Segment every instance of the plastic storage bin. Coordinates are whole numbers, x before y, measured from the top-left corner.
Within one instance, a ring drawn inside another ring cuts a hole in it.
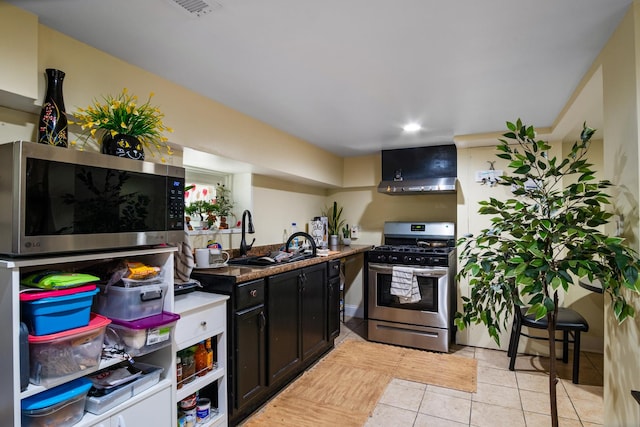
[[[142,370],[142,376],[130,383],[124,385],[101,396],[93,396],[89,395],[86,400],[85,411],[98,415],[102,414],[120,404],[125,402],[137,394],[151,387],[159,382],[161,373],[163,372],[163,368],[158,366],[135,362],[134,366]]]
[[[100,291],[97,297],[95,311],[113,320],[131,321],[160,314],[162,313],[164,302],[168,287],[166,283],[157,281],[150,284],[132,287],[124,287],[113,285],[109,286],[100,284],[99,287]]]
[[[109,325],[105,340],[108,345],[113,345],[122,346],[127,353],[131,356],[136,356],[144,354],[166,346],[170,345],[175,325],[180,316],[177,314],[166,312],[162,312],[161,314],[132,321],[123,321],[113,319],[111,325]]]
[[[59,382],[86,370],[99,365],[106,328],[112,321],[92,312],[89,325],[54,334],[39,336],[28,335],[30,372],[29,378],[32,383],[37,385],[50,386],[55,382]]]
[[[54,291],[34,292],[22,292],[20,296],[22,317],[32,335],[46,335],[64,331],[70,329],[82,327],[88,325],[93,297],[98,291],[95,285],[87,285],[82,287]]]
[[[91,382],[85,378],[79,378],[72,381],[53,388],[33,396],[26,398],[21,401],[21,423],[23,427],[40,427],[63,426],[70,426],[79,422],[82,418],[84,414],[86,396],[91,386]]]

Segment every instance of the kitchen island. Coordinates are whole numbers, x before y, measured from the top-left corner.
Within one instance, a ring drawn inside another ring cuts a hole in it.
[[[360,255],[372,248],[368,245],[339,246],[331,249],[328,256],[310,258],[298,261],[261,267],[247,266],[229,266],[213,269],[195,269],[191,276],[201,283],[204,291],[227,295],[231,298],[227,306],[228,326],[228,405],[230,425],[235,425],[252,413],[333,347],[335,338],[340,327],[339,318],[339,279],[340,259]],[[269,252],[269,247],[255,248],[251,256]]]

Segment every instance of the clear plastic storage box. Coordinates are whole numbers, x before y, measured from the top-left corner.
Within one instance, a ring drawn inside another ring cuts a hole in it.
[[[153,351],[171,344],[172,337],[176,322],[181,317],[177,314],[166,312],[162,312],[161,314],[132,321],[113,320],[108,329],[105,340],[107,345],[121,347],[131,356],[138,356]]]
[[[99,365],[106,328],[112,321],[92,312],[89,325],[54,334],[39,336],[29,335],[29,362],[30,368],[29,377],[31,384],[48,386],[84,371]]]
[[[97,296],[96,303],[94,308],[96,312],[113,320],[130,321],[161,314],[163,309],[164,301],[168,288],[167,284],[159,280],[152,280],[143,285],[131,287],[123,287],[115,285],[108,286],[101,284],[99,286],[100,291]]]
[[[133,396],[151,387],[159,382],[161,373],[163,372],[163,368],[158,366],[136,362],[133,365],[134,367],[142,370],[142,375],[135,380],[127,384],[120,386],[113,390],[103,395],[89,395],[86,400],[85,411],[99,415],[130,399]]]
[[[28,427],[70,426],[79,422],[84,415],[86,397],[88,392],[91,387],[91,381],[85,378],[78,378],[78,379],[47,390],[36,395],[26,398],[21,401],[21,426]]]

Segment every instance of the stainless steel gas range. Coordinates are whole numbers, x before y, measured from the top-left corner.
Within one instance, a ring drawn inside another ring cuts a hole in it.
[[[384,245],[375,247],[367,254],[365,272],[368,330],[368,340],[447,353],[455,337],[453,318],[456,308],[456,289],[454,277],[456,268],[455,225],[451,222],[386,222],[384,226]]]

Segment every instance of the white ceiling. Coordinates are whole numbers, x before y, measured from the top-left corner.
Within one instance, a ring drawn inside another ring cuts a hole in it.
[[[341,156],[365,155],[385,149],[453,142],[453,136],[501,131],[505,122],[519,118],[537,127],[550,127],[629,7],[631,0],[220,0],[203,0],[213,6],[211,13],[196,18],[169,0],[6,0],[38,15],[41,23]],[[425,129],[416,135],[403,135],[401,125],[408,120],[420,121]]]

